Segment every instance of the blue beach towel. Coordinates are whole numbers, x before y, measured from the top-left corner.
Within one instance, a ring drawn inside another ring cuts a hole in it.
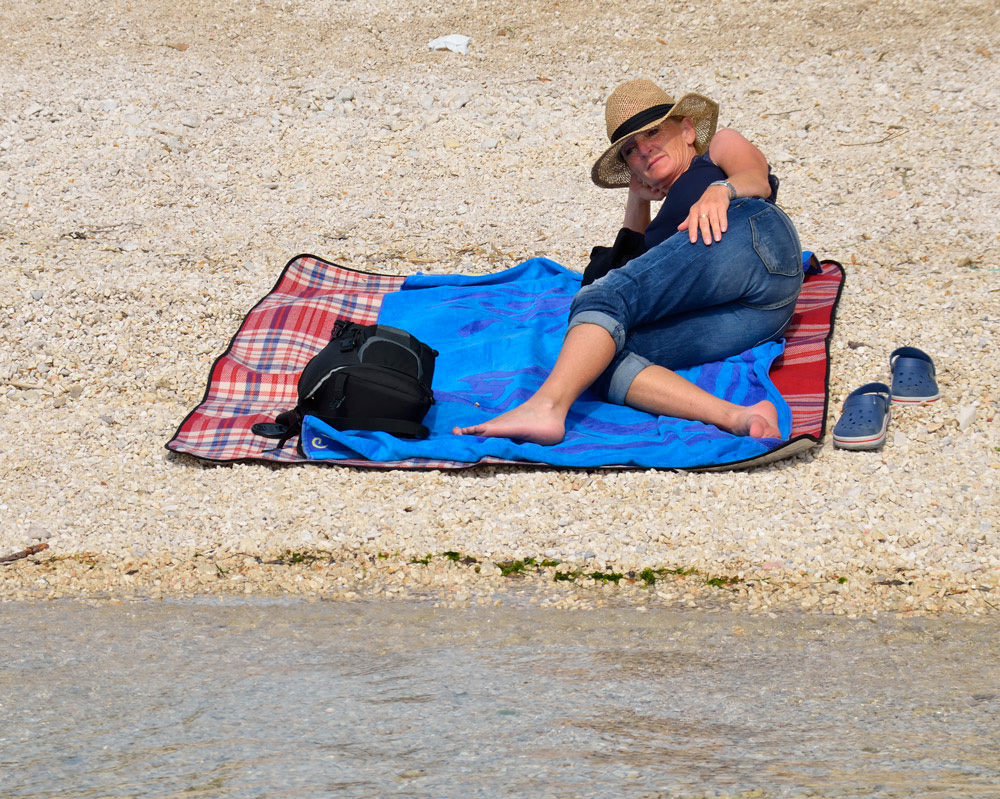
[[[568,467],[627,466],[661,468],[690,468],[732,463],[761,456],[781,444],[781,440],[734,436],[710,425],[651,414],[602,401],[586,391],[570,409],[565,440],[554,446],[451,434],[452,428],[483,422],[522,402],[539,387],[555,362],[565,331],[569,304],[580,286],[581,275],[545,258],[535,258],[503,272],[484,276],[418,275],[407,278],[399,291],[384,296],[378,321],[407,330],[439,351],[434,380],[435,403],[425,421],[432,434],[425,440],[399,439],[385,433],[337,431],[314,417],[306,417],[300,440],[306,457],[316,460],[366,459],[381,462],[421,458],[471,463],[493,459]],[[782,351],[783,343],[768,343],[726,360],[681,371],[682,375],[712,393],[744,406],[767,398],[778,407],[780,428],[785,439],[791,428],[791,410],[767,375],[771,364]]]

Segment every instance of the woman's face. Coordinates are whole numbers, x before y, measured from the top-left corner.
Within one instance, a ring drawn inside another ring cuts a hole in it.
[[[632,173],[649,186],[666,191],[688,167],[692,157],[697,153],[694,147],[695,131],[689,118],[680,119],[668,118],[652,128],[639,132],[626,141],[621,150],[622,157]]]

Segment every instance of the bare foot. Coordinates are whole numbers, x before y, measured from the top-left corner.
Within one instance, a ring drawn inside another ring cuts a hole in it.
[[[778,415],[776,407],[769,401],[764,400],[752,406],[742,407],[730,431],[736,435],[743,435],[758,438],[782,438],[778,424]]]
[[[527,441],[543,445],[552,445],[560,443],[565,435],[565,414],[535,396],[523,404],[493,419],[478,425],[463,428],[455,427],[452,432],[456,435],[470,435],[486,437],[501,437],[521,441]]]

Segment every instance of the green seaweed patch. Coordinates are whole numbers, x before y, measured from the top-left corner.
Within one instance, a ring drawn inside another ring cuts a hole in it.
[[[277,558],[273,560],[263,561],[259,558],[255,558],[258,563],[262,563],[266,565],[293,565],[312,564],[322,560],[332,562],[332,558],[328,553],[313,551],[297,551],[288,549]]]
[[[684,577],[694,575],[698,573],[696,569],[692,568],[677,567],[672,569],[662,568],[657,569],[647,568],[639,572],[638,577],[648,586],[652,586],[660,579],[670,576],[679,576]]]
[[[532,556],[521,559],[504,561],[495,563],[503,576],[526,575],[532,568],[537,572],[544,568],[552,568],[558,566],[561,561],[549,559],[539,561]],[[412,558],[408,563],[422,565],[428,565],[436,557],[444,558],[452,562],[467,566],[475,566],[476,573],[480,572],[480,561],[476,558],[454,550],[448,550],[437,554],[429,553],[420,558]],[[379,559],[387,559],[394,556],[399,557],[399,552],[391,556],[387,553],[378,553],[375,557]]]
[[[648,586],[654,585],[657,580],[658,576],[657,572],[650,568],[645,568],[639,572],[638,577]]]
[[[526,574],[529,568],[537,568],[538,564],[533,557],[529,557],[522,560],[515,560],[500,562],[496,564],[501,571],[501,575],[505,577]]]
[[[480,562],[475,558],[456,551],[444,551],[442,556],[453,562],[459,563],[463,565],[472,565],[477,564]]]
[[[552,579],[556,582],[571,582],[581,578],[588,578],[598,582],[613,582],[616,586],[626,576],[622,573],[614,572],[604,572],[596,571],[588,573],[581,570],[576,570],[565,572],[556,570]]]
[[[465,565],[471,565],[476,564],[480,561],[472,557],[464,555],[456,551],[451,550],[443,552],[436,556],[430,552],[421,558],[415,558],[408,561],[412,564],[427,565],[436,557],[441,557],[453,562],[456,562]]]
[[[711,586],[720,588],[730,586],[741,582],[740,578],[732,577],[712,577],[705,580],[706,584]]]

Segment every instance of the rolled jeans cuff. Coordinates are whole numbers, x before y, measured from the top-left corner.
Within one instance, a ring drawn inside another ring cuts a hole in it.
[[[631,352],[626,354],[615,366],[608,382],[606,393],[609,402],[620,405],[626,405],[625,398],[633,382],[640,372],[652,364],[648,359]]]
[[[614,341],[616,352],[620,352],[624,345],[626,336],[626,330],[623,324],[610,315],[600,311],[588,310],[590,311],[581,311],[573,315],[568,322],[567,333],[574,327],[581,324],[594,324],[607,331]]]

